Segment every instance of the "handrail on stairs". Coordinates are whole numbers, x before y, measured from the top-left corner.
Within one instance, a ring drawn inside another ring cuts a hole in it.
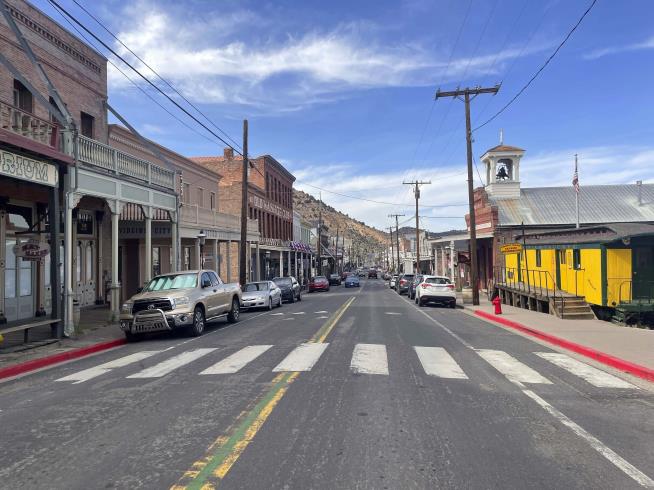
[[[537,292],[541,296],[545,296],[548,300],[552,298],[555,309],[559,300],[562,313],[565,309],[566,298],[561,289],[557,287],[557,283],[549,271],[543,270],[537,270],[522,268],[515,268],[500,266],[494,266],[494,272],[493,277],[495,286],[503,284],[511,288],[521,291],[526,291],[530,295],[533,289],[534,296]],[[528,281],[526,285],[523,279],[523,272],[526,276]],[[547,286],[552,284],[552,290]],[[520,276],[520,281],[517,277]],[[538,281],[535,280],[538,276]]]

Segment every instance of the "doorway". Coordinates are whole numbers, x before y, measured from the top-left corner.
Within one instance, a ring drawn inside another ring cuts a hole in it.
[[[14,247],[17,242],[16,238],[7,236],[5,244],[5,275],[4,279],[5,309],[5,314],[6,318],[9,322],[33,317],[35,312],[34,305],[34,262],[15,256]]]
[[[76,265],[75,276],[77,297],[80,307],[89,306],[95,304],[95,287],[96,283],[95,276],[95,241],[87,239],[78,240],[75,252],[75,259]]]

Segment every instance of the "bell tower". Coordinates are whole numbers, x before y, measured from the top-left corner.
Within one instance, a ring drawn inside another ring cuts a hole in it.
[[[486,151],[480,160],[485,164],[486,170],[486,180],[488,184],[486,190],[489,196],[498,199],[516,199],[520,197],[520,186],[519,175],[520,161],[526,150],[513,146],[505,145],[503,141],[503,132],[501,129],[500,134],[500,144]]]

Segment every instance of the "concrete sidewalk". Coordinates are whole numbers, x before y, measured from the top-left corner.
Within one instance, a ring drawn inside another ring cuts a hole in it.
[[[527,310],[506,305],[502,305],[503,314],[496,316],[502,319],[512,321],[534,330],[571,342],[650,369],[654,369],[654,330],[648,330],[629,327],[623,327],[609,322],[597,320],[570,320],[560,319],[552,315]],[[493,315],[494,306],[486,298],[480,298],[480,306],[464,305],[465,309],[471,312],[478,310]]]
[[[28,344],[14,343],[10,337],[0,344],[0,370],[5,368],[40,359],[115,340],[124,339],[124,334],[117,324],[112,324],[107,321],[108,313],[107,308],[93,308],[83,312],[78,333],[74,338],[52,339],[49,332],[49,327],[42,332],[37,331],[29,335],[36,340]]]

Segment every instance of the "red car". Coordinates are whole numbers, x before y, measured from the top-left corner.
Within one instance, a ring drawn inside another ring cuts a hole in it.
[[[329,280],[324,276],[316,276],[310,280],[308,288],[310,294],[316,291],[329,291],[330,287]]]

